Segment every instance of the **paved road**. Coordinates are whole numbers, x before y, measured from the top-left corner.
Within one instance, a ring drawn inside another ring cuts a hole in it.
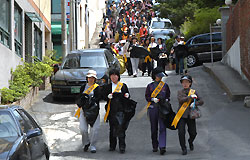
[[[202,118],[197,120],[198,135],[194,143],[196,149],[191,152],[188,150],[188,156],[182,156],[177,135],[177,131],[168,130],[167,135],[167,150],[166,155],[162,156],[157,153],[153,153],[151,145],[149,120],[145,116],[140,119],[134,118],[131,122],[126,136],[127,147],[125,155],[118,152],[109,152],[108,135],[109,129],[108,125],[102,119],[99,134],[99,140],[96,154],[87,153],[82,151],[81,138],[78,127],[79,123],[77,119],[73,117],[76,107],[73,100],[69,99],[64,99],[59,102],[53,102],[50,91],[40,91],[37,101],[32,107],[30,111],[40,123],[46,134],[47,138],[52,153],[51,160],[68,160],[91,159],[102,159],[104,160],[111,159],[115,160],[120,159],[142,160],[161,159],[175,160],[188,159],[192,160],[197,159],[221,160],[225,159],[234,160],[243,160],[250,159],[250,117],[250,110],[244,107],[242,102],[230,102],[225,93],[207,73],[202,70],[202,67],[191,68],[190,74],[194,77],[193,89],[195,87],[206,103],[200,108],[202,112]],[[133,78],[125,75],[120,81],[127,83],[131,95],[138,103],[137,114],[146,104],[144,94],[146,85],[151,81],[151,77],[141,77]],[[163,80],[169,84],[171,91],[171,102],[175,111],[177,106],[177,92],[181,87],[179,82],[180,76],[177,76],[170,72],[168,77]],[[101,108],[101,117],[105,116],[103,107]],[[104,106],[103,102],[101,106]]]

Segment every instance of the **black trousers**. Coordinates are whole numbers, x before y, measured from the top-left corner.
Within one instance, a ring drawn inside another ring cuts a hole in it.
[[[148,72],[148,75],[150,75],[152,70],[152,62],[148,61],[147,62],[143,62],[142,65],[142,72],[145,73],[146,72],[146,68]]]
[[[126,134],[125,136],[125,130],[120,128],[119,126],[115,125],[110,122],[109,121],[110,129],[109,139],[110,141],[110,148],[115,149],[117,144],[117,137],[119,140],[119,149],[124,149],[124,151],[126,147],[125,138]]]
[[[178,132],[180,145],[182,149],[182,150],[186,149],[185,133],[186,131],[185,127],[187,123],[189,136],[188,142],[190,143],[194,143],[193,142],[197,134],[196,129],[196,124],[195,119],[185,118],[181,118],[178,123]]]
[[[127,68],[128,74],[129,76],[133,74],[132,70],[132,66],[130,58],[131,57],[127,57],[126,70]]]

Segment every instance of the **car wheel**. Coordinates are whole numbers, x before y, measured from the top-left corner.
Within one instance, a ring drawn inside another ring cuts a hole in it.
[[[198,62],[197,56],[192,54],[193,55],[189,55],[187,58],[187,66],[189,67],[193,67],[197,64],[197,60]]]

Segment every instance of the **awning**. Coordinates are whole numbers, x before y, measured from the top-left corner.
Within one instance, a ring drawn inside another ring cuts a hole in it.
[[[32,20],[30,21],[37,22],[42,22],[42,19],[41,18],[37,13],[33,12],[25,12],[25,14]]]
[[[61,29],[61,27],[62,29],[61,24],[52,24],[51,27],[51,33],[54,34],[61,34],[62,33]],[[69,26],[70,25],[66,24],[67,32],[68,35],[69,33]]]

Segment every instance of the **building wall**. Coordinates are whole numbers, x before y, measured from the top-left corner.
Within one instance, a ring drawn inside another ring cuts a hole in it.
[[[9,48],[0,43],[0,74],[5,76],[0,76],[0,89],[4,87],[8,87],[9,86],[8,82],[11,77],[11,70],[15,70],[17,65],[23,64],[23,61],[27,60],[30,58],[25,59],[28,57],[34,56],[34,31],[35,25],[41,31],[42,41],[42,46],[41,48],[42,52],[42,56],[44,56],[46,50],[45,45],[45,41],[49,50],[52,46],[51,42],[50,25],[51,27],[50,20],[50,0],[40,0],[40,6],[45,6],[40,10],[37,4],[38,1],[28,0],[10,0],[11,11],[10,12],[10,46]],[[14,16],[14,4],[17,4],[21,10],[21,14],[22,36],[21,38],[22,42],[22,55],[18,56],[15,52],[14,25],[15,27]],[[24,29],[28,24],[26,20],[26,12],[34,12],[41,16],[42,22],[35,22],[29,23],[30,29],[28,31]],[[27,39],[29,39],[30,44],[27,48]],[[25,49],[29,48],[29,50]]]
[[[51,22],[51,0],[33,0],[36,5],[37,5],[41,12],[48,21],[50,24]]]
[[[101,21],[103,16],[103,12],[104,12],[106,6],[105,5],[105,1],[103,0],[90,0],[88,1],[89,5],[89,17],[90,15],[89,19],[90,25],[91,26],[89,30],[89,39],[91,40],[95,31],[96,27],[97,23]],[[91,27],[94,26],[95,26],[95,27]]]
[[[238,36],[237,40],[235,42],[231,47],[225,56],[223,57],[222,62],[227,64],[233,68],[237,71],[242,75],[241,64],[240,66],[241,60],[240,55],[239,50],[240,52],[240,36]]]
[[[227,51],[229,51],[236,42],[239,36],[240,38],[240,49],[234,54],[239,54],[240,56],[240,67],[243,75],[242,76],[248,78],[246,79],[250,80],[250,47],[249,43],[250,39],[250,0],[238,0],[237,4],[233,7],[231,7],[230,16],[227,23],[227,41],[226,43]]]

